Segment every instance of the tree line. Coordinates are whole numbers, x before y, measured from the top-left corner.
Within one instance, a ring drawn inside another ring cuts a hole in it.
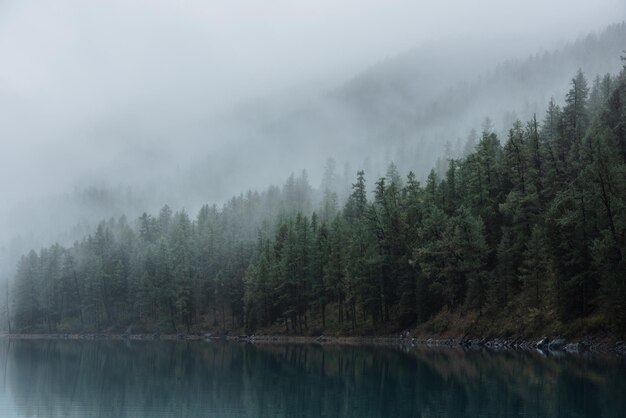
[[[487,123],[466,156],[447,159],[446,166],[432,171],[422,185],[412,172],[403,177],[392,163],[384,176],[368,185],[365,171],[359,171],[341,208],[337,192],[331,189],[333,167],[328,167],[319,205],[305,175],[291,176],[283,188],[272,187],[261,193],[253,192],[233,198],[222,208],[204,205],[194,220],[184,211],[173,213],[167,205],[155,216],[144,214],[131,225],[125,218],[101,223],[93,234],[67,248],[57,245],[21,257],[12,288],[12,315],[15,329],[26,331],[100,330],[125,329],[188,332],[210,329],[270,330],[289,333],[346,332],[372,332],[403,329],[430,321],[444,311],[484,318],[519,314],[536,318],[537,327],[550,320],[565,324],[583,320],[592,321],[599,330],[625,331],[626,319],[626,67],[617,76],[596,77],[590,84],[581,71],[576,74],[562,106],[551,100],[543,120],[515,121],[504,140],[498,137]]]

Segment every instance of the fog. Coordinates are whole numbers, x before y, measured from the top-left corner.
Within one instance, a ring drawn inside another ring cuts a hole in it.
[[[626,19],[626,5],[622,0],[572,1],[472,1],[452,0],[435,2],[358,0],[302,2],[298,1],[63,1],[45,2],[0,0],[0,251],[0,275],[11,276],[17,255],[28,247],[72,240],[86,232],[96,220],[125,213],[131,218],[167,203],[194,211],[201,202],[221,203],[234,194],[283,182],[290,173],[308,169],[313,186],[318,186],[325,158],[334,157],[342,168],[345,161],[356,171],[368,157],[377,171],[389,161],[403,159],[400,165],[424,175],[443,152],[445,141],[455,142],[489,115],[502,131],[513,114],[523,117],[542,110],[552,94],[559,100],[579,62],[569,46],[579,38]],[[470,103],[473,111],[461,108],[432,113],[432,103],[456,103],[507,72],[517,61],[550,51],[562,51],[553,62],[563,66],[546,76],[531,93],[523,83],[513,86],[507,81]],[[619,64],[619,54],[602,47],[611,59],[597,58],[588,73],[615,71]],[[526,95],[503,102],[505,93]],[[494,107],[507,114],[490,114]],[[590,43],[578,48],[595,49]]]

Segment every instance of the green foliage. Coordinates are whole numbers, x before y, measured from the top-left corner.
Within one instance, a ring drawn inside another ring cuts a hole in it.
[[[368,189],[364,171],[360,170],[342,209],[339,205],[335,161],[328,160],[318,203],[305,173],[290,176],[282,190],[276,187],[232,198],[223,208],[203,206],[194,220],[184,211],[174,213],[166,205],[156,217],[145,213],[130,227],[124,218],[100,223],[94,233],[69,249],[57,245],[23,256],[18,265],[12,297],[15,328],[27,331],[68,329],[93,330],[139,328],[173,332],[212,328],[223,330],[283,329],[287,333],[403,329],[430,320],[430,329],[444,333],[454,315],[506,317],[515,308],[525,316],[519,324],[503,319],[503,333],[540,331],[542,321],[584,325],[591,329],[613,328],[623,332],[626,320],[626,69],[618,76],[596,77],[590,90],[581,71],[574,78],[562,109],[552,100],[541,126],[536,120],[514,122],[503,145],[487,119],[480,139],[473,131],[463,158],[450,158],[429,174],[423,187],[412,172],[403,180],[394,164]],[[615,324],[603,323],[602,318],[615,318]]]

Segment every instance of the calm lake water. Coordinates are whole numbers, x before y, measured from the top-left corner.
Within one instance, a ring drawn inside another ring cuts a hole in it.
[[[613,356],[585,358],[574,356],[545,356],[535,352],[482,352],[448,348],[411,348],[299,345],[255,345],[235,343],[195,341],[92,341],[0,340],[0,417],[356,417],[626,417],[626,361]]]

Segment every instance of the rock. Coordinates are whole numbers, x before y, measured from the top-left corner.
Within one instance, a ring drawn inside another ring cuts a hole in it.
[[[590,342],[587,340],[583,340],[578,343],[578,347],[581,352],[589,350],[591,346],[591,342]]]
[[[554,350],[560,350],[564,348],[567,343],[565,339],[561,338],[557,338],[551,341],[550,341],[548,345],[549,349]]]
[[[502,339],[497,338],[493,340],[492,340],[490,344],[490,348],[494,349],[492,350],[500,351],[504,350],[508,348],[507,343],[507,341]]]

